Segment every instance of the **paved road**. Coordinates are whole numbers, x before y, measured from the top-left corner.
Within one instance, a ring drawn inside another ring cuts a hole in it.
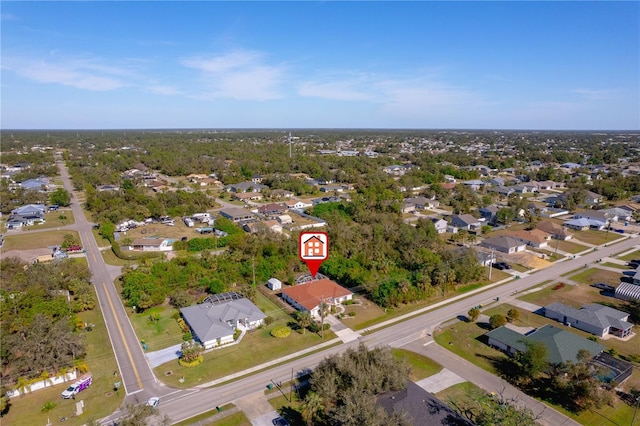
[[[167,394],[168,389],[157,381],[145,358],[140,344],[137,339],[113,282],[118,269],[105,264],[92,232],[92,225],[88,222],[81,206],[74,192],[67,169],[62,160],[57,162],[65,189],[71,194],[71,207],[75,220],[74,228],[78,231],[85,251],[89,267],[92,273],[92,280],[103,315],[119,369],[121,381],[127,396],[133,395],[145,390],[145,394],[129,399],[138,400],[145,400],[147,396]]]
[[[383,345],[421,347],[437,360],[443,356],[451,364],[448,368],[463,377],[468,377],[491,390],[497,390],[495,380],[500,380],[446,351],[433,345],[423,346],[433,329],[444,321],[466,313],[473,306],[490,303],[497,297],[505,298],[543,281],[556,278],[563,274],[599,259],[634,247],[639,241],[633,238],[557,263],[551,267],[531,275],[523,274],[521,279],[480,292],[465,295],[424,309],[423,313],[396,324],[399,319],[377,325],[368,330],[369,334],[347,343],[335,340],[336,346],[287,363],[258,372],[247,377],[212,388],[181,391],[170,389],[157,382],[146,360],[113,284],[113,277],[104,262],[91,232],[91,225],[87,221],[76,197],[72,195],[72,208],[81,240],[87,252],[87,256],[98,298],[107,326],[127,395],[127,403],[142,403],[151,395],[163,397],[159,412],[169,415],[175,423],[262,390],[272,381],[281,382],[289,380],[292,374],[304,373],[315,367],[322,359],[331,354],[339,353],[362,342],[369,346]],[[576,424],[561,414],[547,407],[542,413],[543,422],[550,425]],[[58,162],[65,188],[73,194],[71,183],[66,168],[62,162]],[[532,405],[533,412],[539,412],[539,405]],[[521,400],[526,402],[531,399],[522,396]],[[117,412],[111,418],[117,418]],[[540,404],[533,400],[532,404]]]
[[[504,383],[498,378],[489,374],[451,353],[437,348],[433,345],[421,346],[429,340],[429,335],[433,329],[443,322],[464,314],[474,305],[491,303],[495,297],[507,298],[543,281],[556,278],[560,275],[603,257],[627,250],[635,246],[640,240],[631,238],[608,247],[601,248],[597,251],[565,261],[531,275],[472,295],[464,295],[456,301],[446,301],[447,304],[425,308],[426,312],[396,324],[391,321],[371,327],[369,334],[347,343],[340,343],[339,339],[334,339],[337,345],[300,359],[267,369],[230,383],[169,396],[163,400],[160,410],[175,422],[181,421],[224,404],[265,389],[266,385],[272,381],[281,382],[289,380],[291,376],[314,368],[322,359],[331,354],[340,353],[350,347],[354,347],[360,342],[370,346],[387,345],[428,350],[427,356],[433,355],[437,360],[443,357],[447,360],[448,369],[480,385],[488,391],[496,391],[502,389]],[[548,407],[543,409],[539,402],[521,394],[517,394],[519,400],[526,404],[537,414],[541,413],[541,422],[550,425],[576,425],[576,422]],[[508,395],[516,391],[509,389]]]

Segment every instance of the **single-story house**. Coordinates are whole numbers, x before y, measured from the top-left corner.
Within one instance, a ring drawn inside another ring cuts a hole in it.
[[[305,209],[305,208],[309,208],[313,206],[315,204],[296,199],[291,199],[293,200],[286,201],[285,204],[288,208],[290,210],[296,210],[301,211]]]
[[[564,229],[563,227],[553,222],[549,221],[540,221],[536,226],[536,228],[550,234],[552,238],[559,240],[566,241],[573,238],[573,234]]]
[[[542,343],[547,350],[547,359],[550,364],[557,364],[569,362],[578,362],[577,356],[579,351],[583,349],[588,351],[593,357],[601,353],[605,348],[605,346],[582,337],[563,329],[548,324],[525,335],[511,329],[506,326],[497,328],[485,334],[488,340],[488,345],[499,349],[512,356],[527,349],[525,342],[529,341]]]
[[[469,214],[464,214],[460,215],[451,215],[451,225],[456,227],[460,229],[475,230],[479,229],[481,226],[480,220]]]
[[[485,219],[486,219],[487,222],[495,222],[497,216],[497,212],[501,209],[497,206],[495,205],[491,205],[489,206],[480,208],[479,211],[481,217]]]
[[[254,214],[247,210],[242,208],[235,208],[234,207],[230,208],[220,209],[220,215],[234,222],[241,222],[251,220],[255,218]]]
[[[329,305],[336,305],[348,300],[351,300],[353,296],[352,292],[329,279],[324,278],[322,279],[284,288],[281,293],[284,300],[298,310],[310,312],[311,316],[315,318],[320,318],[319,312],[321,303]]]
[[[476,179],[474,180],[468,180],[463,182],[463,185],[468,187],[472,189],[473,190],[478,190],[485,186],[485,182],[481,180]]]
[[[243,225],[243,229],[247,232],[252,233],[257,233],[263,230],[267,230],[278,233],[282,233],[282,226],[278,221],[274,220],[263,220],[265,221],[248,222]]]
[[[509,236],[513,237],[521,241],[530,246],[538,248],[544,248],[548,246],[548,242],[551,238],[551,235],[539,229],[534,229],[532,230],[523,230],[513,231],[509,233]]]
[[[403,415],[408,420],[409,424],[418,425],[440,425],[463,426],[471,426],[474,424],[467,420],[446,404],[437,398],[431,393],[412,381],[407,381],[407,388],[397,391],[384,393],[376,397],[376,405],[381,407],[390,415],[397,413]]]
[[[344,189],[342,185],[325,185],[327,186],[323,186],[320,188],[320,192],[331,193],[336,192],[334,193],[339,193],[344,192]]]
[[[271,203],[258,207],[258,213],[262,215],[269,216],[276,216],[284,214],[288,209],[287,207],[281,204]]]
[[[293,223],[293,220],[291,216],[287,214],[283,214],[276,217],[276,220],[281,224],[289,224]]]
[[[179,309],[181,314],[193,332],[194,339],[200,342],[206,349],[233,342],[236,328],[254,329],[262,325],[266,315],[247,298],[240,298],[216,303],[207,302]]]
[[[628,221],[632,219],[632,211],[627,209],[623,207],[615,207],[613,208],[599,210],[597,211],[604,213],[609,219],[609,220],[614,222],[621,221]]]
[[[38,178],[40,179],[29,179],[24,181],[19,184],[24,189],[29,190],[33,190],[44,191],[48,190],[49,184],[48,179]]]
[[[130,250],[141,251],[169,251],[173,250],[172,246],[169,239],[155,238],[140,238],[133,241],[130,246]]]
[[[612,216],[606,213],[605,211],[601,210],[593,211],[595,210],[588,210],[575,213],[573,218],[576,219],[584,218],[598,221],[606,223],[607,222],[615,222],[618,220],[617,216]]]
[[[477,258],[479,264],[483,266],[489,266],[496,261],[496,257],[495,254],[488,253],[481,251],[477,251],[476,254],[476,260]]]
[[[11,213],[13,215],[23,215],[21,216],[30,215],[37,215],[44,216],[47,210],[46,206],[43,204],[27,204],[12,210]]]
[[[436,218],[431,218],[430,220],[432,221],[437,233],[440,234],[447,232],[448,224],[444,219]]]
[[[249,192],[261,192],[263,189],[268,188],[267,186],[259,183],[249,182],[239,182],[241,183],[231,184],[226,186],[225,189],[228,192],[242,193]]]
[[[283,198],[292,198],[294,195],[294,193],[290,191],[281,189],[275,189],[271,191],[271,197],[276,199]]]
[[[607,223],[602,221],[592,219],[582,218],[577,219],[573,219],[565,222],[563,226],[569,227],[568,228],[581,231],[589,229],[602,230],[607,226]]]
[[[264,199],[263,195],[259,192],[246,192],[242,193],[234,193],[232,196],[233,199],[245,202],[250,201],[258,201]]]
[[[608,334],[623,338],[630,335],[633,325],[632,323],[628,322],[629,317],[628,313],[599,304],[590,304],[578,309],[557,302],[544,306],[544,313],[545,317],[554,319],[564,324],[598,336],[603,337]]]
[[[99,192],[116,192],[120,190],[119,186],[110,184],[103,184],[105,185],[100,185],[96,187],[96,190]]]
[[[496,193],[505,197],[507,197],[515,192],[515,191],[514,187],[498,186],[494,187],[490,187],[488,191],[491,192]]]
[[[507,236],[498,236],[485,239],[480,243],[480,245],[487,248],[492,249],[505,253],[510,254],[524,251],[526,248],[526,244],[519,240],[515,238]]]

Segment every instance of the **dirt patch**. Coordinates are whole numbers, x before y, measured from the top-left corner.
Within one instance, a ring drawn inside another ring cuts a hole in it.
[[[530,269],[543,269],[553,264],[550,262],[541,258],[540,255],[527,252],[521,252],[509,255],[508,261],[522,265]]]
[[[11,250],[0,254],[0,259],[5,259],[13,257],[16,257],[27,263],[32,263],[36,260],[38,256],[44,255],[51,254],[51,249],[45,248],[38,248],[40,249],[22,250]]]

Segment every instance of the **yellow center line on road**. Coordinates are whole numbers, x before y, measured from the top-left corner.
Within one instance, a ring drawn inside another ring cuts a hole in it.
[[[103,286],[111,309],[117,326],[124,345],[126,351],[132,366],[134,374],[137,380],[139,388],[143,389],[140,377],[133,360],[132,355],[127,343],[121,326],[115,311],[115,309],[105,283],[103,283]]]

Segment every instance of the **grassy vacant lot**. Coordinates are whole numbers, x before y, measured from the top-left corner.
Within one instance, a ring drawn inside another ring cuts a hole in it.
[[[550,303],[557,302],[578,308],[590,303],[605,303],[620,302],[615,299],[602,295],[599,289],[585,285],[567,285],[554,291],[555,284],[547,287],[541,290],[520,296],[518,299],[538,305],[546,305]]]
[[[123,401],[124,393],[122,389],[117,392],[113,391],[114,382],[121,379],[113,374],[118,369],[104,324],[101,312],[97,310],[78,314],[84,322],[96,324],[92,332],[83,332],[86,338],[88,355],[86,361],[88,367],[93,376],[93,383],[75,399],[63,400],[59,395],[69,384],[63,384],[41,390],[10,400],[10,408],[8,414],[2,417],[1,424],[30,426],[35,425],[45,425],[48,418],[54,426],[62,423],[58,420],[64,417],[69,417],[63,424],[71,426],[79,426],[106,416],[114,412]],[[85,405],[84,414],[77,417],[70,417],[75,411],[75,403],[82,399]],[[41,412],[41,408],[48,400],[55,403],[56,407],[47,413]]]
[[[46,222],[42,224],[34,225],[29,227],[25,227],[24,230],[28,230],[47,229],[60,227],[68,225],[75,223],[74,217],[71,208],[67,210],[63,210],[53,211],[45,214],[45,218]]]
[[[621,273],[600,269],[596,267],[594,268],[588,268],[576,274],[569,276],[570,279],[577,282],[590,285],[597,282],[602,282],[613,285],[617,286],[620,282]]]
[[[501,352],[490,348],[484,343],[483,335],[488,331],[488,325],[484,323],[455,322],[435,334],[436,342],[463,358],[480,367],[494,374],[498,373],[494,366],[494,362],[507,356]],[[624,425],[629,424],[633,414],[633,409],[629,406],[616,399],[613,406],[608,406],[598,410],[585,411],[579,415],[566,411],[562,407],[554,406],[554,408],[564,413],[584,425],[592,425],[613,424]],[[539,327],[545,324],[552,324],[558,328],[570,329],[552,320],[543,317],[520,309],[521,318],[514,324],[518,326],[524,326]],[[640,349],[640,336],[636,336],[628,342],[622,342],[616,339],[598,340],[598,342],[608,347],[615,347],[618,352],[630,354],[639,353]],[[505,304],[482,312],[487,315],[500,314],[505,315],[512,306]],[[588,337],[589,334],[571,328],[570,331],[583,337]],[[444,393],[438,393],[439,398]],[[607,419],[611,420],[603,423]]]
[[[578,231],[574,233],[574,238],[589,244],[598,245],[606,244],[625,238],[625,237],[611,231],[610,230],[607,234],[606,230],[602,231],[590,230],[583,231]]]
[[[554,240],[553,243],[549,247],[549,251],[555,251],[556,245],[559,250],[573,254],[579,253],[588,249],[589,247],[583,245],[573,240],[569,241],[564,241]]]
[[[622,270],[626,270],[630,268],[629,267],[625,265],[618,264],[618,263],[609,262],[605,262],[601,264],[604,266],[615,268]]]
[[[80,240],[78,233],[76,231],[66,230],[58,231],[49,231],[34,233],[29,233],[5,236],[4,242],[3,251],[18,250],[28,250],[41,248],[45,248],[52,246],[61,245],[65,235],[69,234],[74,235],[77,240]]]
[[[169,347],[183,342],[182,336],[182,332],[177,322],[172,316],[179,312],[175,309],[170,307],[155,307],[147,310],[143,313],[130,313],[129,317],[139,340],[145,340],[148,346],[148,351],[154,351]]]
[[[194,230],[208,225],[200,224],[198,223],[192,228],[187,227],[181,219],[177,218],[174,226],[170,226],[162,224],[156,223],[143,226],[120,233],[120,241],[121,241],[127,238],[133,240],[140,238],[167,238],[175,240],[179,240],[185,236],[189,239],[202,236]]]

